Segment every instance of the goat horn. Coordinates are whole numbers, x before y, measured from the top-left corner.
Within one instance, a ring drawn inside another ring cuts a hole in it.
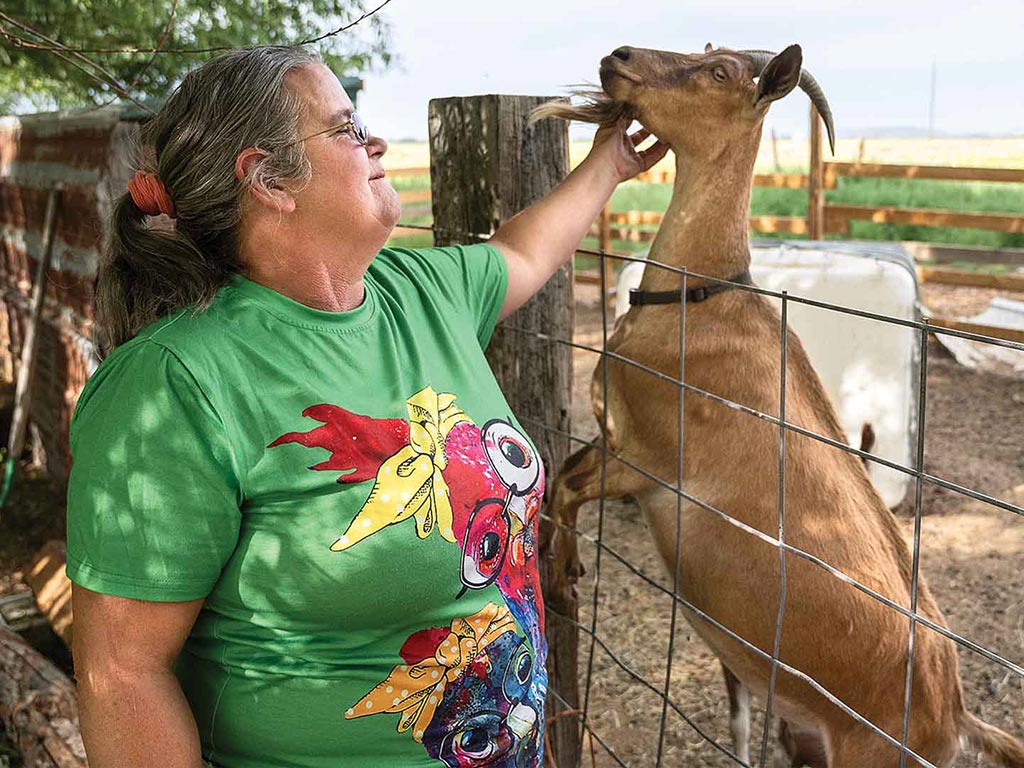
[[[809,97],[826,125],[831,150],[834,155],[835,145],[833,117],[830,107],[821,87],[807,70],[801,69],[799,86]],[[767,65],[777,54],[773,52],[764,50],[744,50],[736,52],[748,57],[754,67],[756,77],[760,75]]]

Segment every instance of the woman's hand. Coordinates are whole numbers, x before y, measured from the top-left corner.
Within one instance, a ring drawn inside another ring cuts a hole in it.
[[[668,145],[660,141],[638,153],[635,147],[651,135],[645,129],[627,136],[629,121],[624,119],[615,125],[599,128],[587,158],[552,192],[502,225],[489,241],[503,252],[508,269],[508,289],[500,315],[503,319],[528,300],[560,266],[569,260],[607,202],[618,184],[650,168],[667,154]]]
[[[637,151],[636,147],[650,136],[650,132],[642,128],[630,136],[626,132],[632,120],[628,118],[623,118],[613,125],[600,127],[595,136],[592,148],[584,162],[606,166],[613,174],[617,183],[628,180],[652,167],[665,156],[669,148],[668,144],[659,140],[643,151]]]

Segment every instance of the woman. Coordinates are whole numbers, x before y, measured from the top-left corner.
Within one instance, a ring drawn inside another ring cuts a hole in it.
[[[568,259],[617,184],[654,164],[667,150],[660,142],[638,154],[624,124],[599,130],[589,157],[551,194],[501,227],[488,244],[415,250],[382,249],[397,220],[400,204],[380,165],[388,144],[367,132],[336,77],[311,54],[298,49],[260,48],[230,52],[193,71],[142,133],[142,155],[153,174],[137,173],[114,215],[111,245],[98,279],[96,307],[108,354],[82,393],[71,428],[73,464],[68,501],[68,574],[74,583],[75,651],[84,738],[92,768],[234,766],[540,766],[542,754],[545,645],[534,545],[544,477],[536,452],[510,413],[482,355],[495,324],[525,302]],[[150,217],[163,213],[174,220],[173,230],[150,227]]]

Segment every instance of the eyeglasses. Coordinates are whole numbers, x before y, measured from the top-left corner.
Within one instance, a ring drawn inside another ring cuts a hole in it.
[[[345,132],[350,134],[360,145],[365,146],[369,144],[371,136],[367,127],[358,113],[353,112],[347,121],[334,125],[310,135],[283,146],[287,147],[327,133],[338,133]]]

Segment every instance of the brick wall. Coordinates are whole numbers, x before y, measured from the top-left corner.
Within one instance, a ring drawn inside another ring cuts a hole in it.
[[[53,250],[46,280],[31,399],[30,422],[37,457],[55,478],[66,480],[70,465],[68,427],[79,393],[96,364],[92,342],[92,287],[113,201],[125,191],[128,175],[129,139],[138,126],[138,119],[117,107],[0,119],[0,342],[0,376],[11,382],[18,372],[43,233],[45,210],[49,190],[60,181],[64,186]]]

